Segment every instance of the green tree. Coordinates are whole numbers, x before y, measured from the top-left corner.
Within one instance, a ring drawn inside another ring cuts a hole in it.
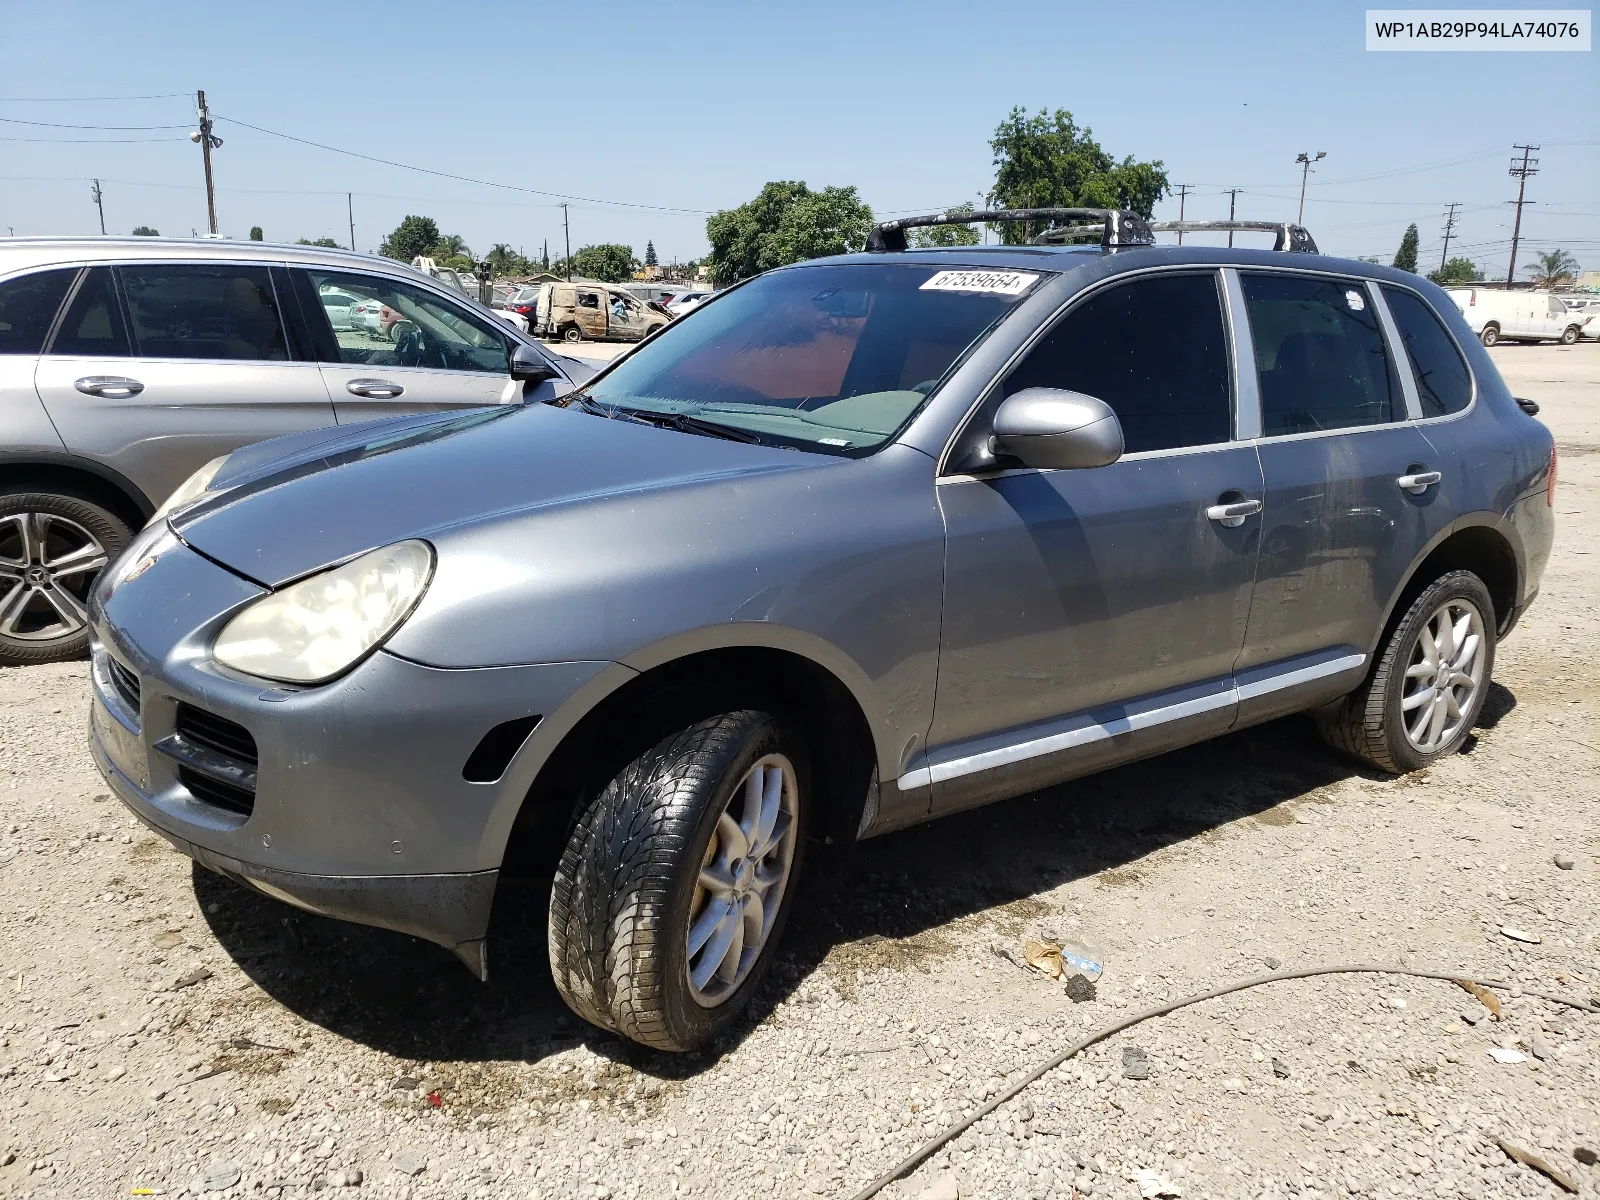
[[[251,227],[249,233],[249,240],[258,242],[263,240],[263,228],[257,225]]]
[[[994,200],[1009,208],[1056,207],[1127,208],[1148,218],[1170,185],[1163,161],[1140,162],[1128,156],[1119,163],[1095,141],[1090,129],[1077,127],[1070,112],[1060,109],[1031,116],[1019,106],[998,126],[991,144],[996,172]],[[1000,239],[1007,244],[1024,244],[1040,231],[1028,221],[998,224]]]
[[[1392,263],[1394,268],[1416,273],[1418,267],[1418,253],[1419,237],[1417,224],[1413,223],[1406,230]]]
[[[338,249],[343,248],[341,243],[330,237],[323,237],[315,239],[307,239],[302,237],[297,239],[297,244],[318,247]]]
[[[531,273],[531,264],[507,244],[500,243],[494,245],[485,257],[496,277],[501,277]]]
[[[707,219],[707,235],[712,247],[711,262],[713,280],[722,287],[772,268],[799,261],[848,252],[863,245],[872,225],[871,209],[861,201],[854,187],[829,187],[812,192],[802,180],[767,183],[755,199],[737,208],[721,211]]]
[[[1561,248],[1550,252],[1537,254],[1535,263],[1525,268],[1530,274],[1535,285],[1542,288],[1556,287],[1575,281],[1581,265],[1572,254]]]
[[[135,227],[132,231],[132,236],[149,236],[151,237],[160,236],[158,231],[152,227],[141,225]]]
[[[430,253],[440,240],[440,233],[436,222],[431,218],[409,214],[380,245],[379,254],[408,263],[416,257]]]
[[[1439,268],[1427,275],[1431,281],[1444,286],[1482,281],[1483,275],[1470,258],[1457,257],[1450,259]]]
[[[441,235],[425,253],[437,259],[446,259],[464,256],[470,258],[472,252],[461,236],[457,234]]]
[[[653,244],[653,240],[647,240],[647,245],[643,264],[647,267],[654,267],[659,265],[658,256]]]
[[[966,246],[979,244],[980,235],[975,226],[968,224],[915,228],[909,231],[909,245],[920,248]],[[946,210],[947,215],[973,211],[973,207],[969,202]]]
[[[572,255],[570,263],[565,260],[558,261],[552,269],[557,275],[569,274],[603,282],[621,282],[632,278],[637,265],[631,247],[618,244],[598,244],[583,247]]]

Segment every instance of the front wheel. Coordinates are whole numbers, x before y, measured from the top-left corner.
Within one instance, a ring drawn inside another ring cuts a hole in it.
[[[1563,330],[1560,336],[1559,341],[1561,345],[1568,346],[1572,345],[1578,341],[1579,333],[1578,327],[1574,326],[1570,326]]]
[[[1481,342],[1486,347],[1491,347],[1497,344],[1499,340],[1500,334],[1498,327],[1492,324],[1487,324],[1483,329],[1480,335]]]
[[[1496,645],[1493,603],[1481,578],[1469,571],[1454,571],[1433,582],[1414,601],[1383,644],[1377,664],[1363,686],[1317,715],[1324,738],[1333,746],[1394,774],[1413,772],[1459,750],[1480,715],[1490,685]]]
[[[747,1004],[774,952],[795,893],[808,817],[809,761],[803,736],[771,713],[748,709],[722,713],[670,733],[639,755],[610,780],[579,820],[558,865],[549,913],[549,950],[555,984],[572,1010],[590,1022],[657,1049],[686,1052],[703,1045],[729,1025]]]
[[[125,522],[97,503],[66,492],[0,493],[0,666],[14,666],[82,657],[90,639],[87,606],[89,592],[100,571],[127,543],[133,534]]]

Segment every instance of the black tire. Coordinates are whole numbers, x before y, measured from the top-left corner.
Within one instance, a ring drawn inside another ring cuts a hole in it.
[[[577,343],[583,341],[583,335],[581,329],[575,325],[569,325],[562,332],[562,340],[569,343]]]
[[[1559,339],[1559,343],[1564,346],[1569,346],[1574,344],[1578,341],[1579,333],[1578,327],[1574,326],[1568,326],[1562,333]]]
[[[1460,749],[1479,717],[1491,683],[1496,645],[1495,613],[1488,590],[1478,575],[1465,570],[1451,572],[1434,581],[1419,594],[1385,640],[1375,665],[1363,686],[1316,715],[1323,736],[1332,746],[1393,774],[1417,771]],[[1481,619],[1484,655],[1479,685],[1464,709],[1456,732],[1431,752],[1422,750],[1407,737],[1402,709],[1407,667],[1425,626],[1444,604],[1454,601],[1472,605]]]
[[[1484,346],[1488,347],[1496,345],[1499,340],[1500,331],[1497,325],[1490,323],[1485,325],[1480,335],[1480,338]]]
[[[87,498],[68,491],[29,491],[0,492],[0,630],[10,627],[15,636],[0,631],[0,666],[18,666],[80,658],[88,651],[89,631],[86,624],[57,636],[48,635],[52,622],[65,626],[57,610],[50,606],[44,592],[36,590],[26,599],[14,589],[26,580],[39,581],[24,567],[14,566],[23,556],[22,522],[32,517],[44,519],[46,550],[42,565],[63,558],[67,553],[88,545],[87,538],[97,541],[107,563],[131,540],[132,531],[124,520]],[[64,590],[84,608],[99,569],[62,576],[53,586]],[[22,604],[20,613],[12,611],[12,602]]]
[[[769,712],[743,709],[711,716],[660,738],[613,777],[579,819],[557,867],[549,913],[549,952],[554,983],[569,1006],[586,1021],[658,1050],[685,1052],[706,1044],[734,1021],[757,987],[773,955],[795,895],[803,853],[810,788],[806,744],[798,732]],[[763,757],[780,754],[792,765],[798,789],[789,873],[765,942],[741,983],[715,1007],[706,1007],[691,993],[687,938],[698,878],[719,819],[738,785]]]

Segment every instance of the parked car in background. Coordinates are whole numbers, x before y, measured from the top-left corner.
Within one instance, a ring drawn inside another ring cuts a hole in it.
[[[0,241],[0,666],[81,655],[88,643],[85,605],[94,576],[174,490],[206,462],[251,442],[337,424],[550,397],[593,372],[583,363],[550,355],[463,297],[391,260],[335,250],[252,242],[137,238],[17,238]]]
[[[1581,316],[1569,312],[1561,296],[1542,290],[1513,290],[1478,287],[1454,287],[1445,289],[1475,334],[1487,346],[1505,340],[1534,342],[1554,340],[1568,346],[1577,341],[1583,326]]]
[[[674,317],[680,316],[694,309],[712,297],[715,293],[708,291],[694,291],[679,294],[666,304],[667,311]]]
[[[945,214],[876,227],[865,251],[772,270],[720,295],[714,316],[674,324],[559,401],[280,440],[240,452],[193,482],[94,591],[91,744],[97,766],[124,804],[185,854],[243,884],[323,914],[404,931],[447,946],[482,979],[497,887],[550,878],[546,940],[554,986],[582,1019],[659,1050],[690,1051],[725,1031],[762,984],[795,899],[808,845],[860,840],[1305,710],[1335,747],[1386,773],[1418,771],[1463,747],[1490,694],[1497,644],[1535,599],[1553,540],[1555,452],[1550,431],[1518,404],[1444,292],[1414,273],[1321,255],[1297,226],[1282,251],[1163,245],[1135,214],[1106,212],[1101,246],[906,248],[905,226],[962,220]]]
[[[1600,339],[1600,296],[1585,294],[1567,294],[1560,297],[1567,310],[1583,322],[1579,336],[1586,339]]]
[[[330,287],[319,291],[319,299],[328,317],[331,326],[336,331],[356,329],[353,311],[361,302],[359,298]]]
[[[533,327],[540,336],[572,342],[588,339],[637,341],[669,323],[671,315],[659,306],[641,302],[622,286],[600,283],[546,283],[539,286]]]

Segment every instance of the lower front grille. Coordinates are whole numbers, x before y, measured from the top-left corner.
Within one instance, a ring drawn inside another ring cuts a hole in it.
[[[174,730],[189,741],[246,765],[253,770],[258,765],[258,754],[255,740],[248,730],[231,721],[186,703],[179,703],[177,711]]]
[[[179,766],[178,773],[179,781],[197,800],[239,815],[248,816],[252,813],[255,800],[255,791],[223,782],[188,767]]]
[[[110,680],[119,697],[127,704],[135,715],[140,711],[140,685],[139,676],[108,654],[106,660]]]

